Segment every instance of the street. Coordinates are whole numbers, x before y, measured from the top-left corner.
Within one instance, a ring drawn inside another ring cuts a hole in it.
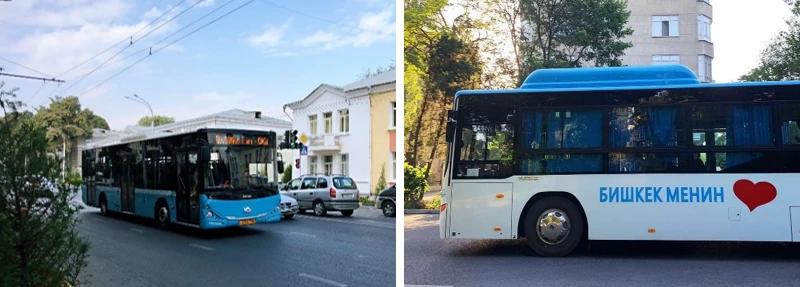
[[[524,241],[497,241],[487,240],[465,241],[444,241],[439,238],[438,219],[437,215],[405,215],[404,220],[404,275],[406,286],[424,285],[429,286],[797,286],[800,281],[800,252],[792,251],[783,243],[708,243],[652,242],[592,242],[590,250],[578,252],[566,258],[548,258],[536,257]]]
[[[283,220],[279,223],[209,232],[180,227],[165,231],[154,228],[150,221],[123,216],[105,217],[93,209],[82,212],[79,216],[83,222],[78,231],[91,241],[89,263],[82,273],[82,279],[90,281],[87,286],[332,286],[395,286],[395,218],[383,218],[379,211],[367,206],[359,209],[349,219],[334,211],[322,218],[311,215],[296,215],[293,219]]]

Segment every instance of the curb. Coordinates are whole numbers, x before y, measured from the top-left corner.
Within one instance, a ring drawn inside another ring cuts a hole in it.
[[[440,210],[436,209],[404,209],[404,214],[439,214],[440,212]]]

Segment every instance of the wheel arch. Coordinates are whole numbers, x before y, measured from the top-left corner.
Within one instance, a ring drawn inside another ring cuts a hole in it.
[[[517,231],[518,238],[522,238],[526,237],[524,226],[529,211],[535,203],[544,198],[553,196],[564,198],[575,204],[579,211],[583,220],[584,230],[582,241],[588,239],[589,227],[589,222],[588,222],[585,210],[580,201],[571,193],[564,191],[547,191],[545,192],[540,192],[531,197],[527,202],[523,208],[518,221]]]

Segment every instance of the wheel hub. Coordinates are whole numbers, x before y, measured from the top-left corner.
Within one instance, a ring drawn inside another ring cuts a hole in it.
[[[563,211],[556,209],[549,209],[541,214],[537,223],[537,236],[545,243],[551,245],[555,245],[564,241],[567,237],[570,231],[569,219]]]

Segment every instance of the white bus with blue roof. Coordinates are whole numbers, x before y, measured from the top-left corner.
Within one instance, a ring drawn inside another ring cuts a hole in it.
[[[441,197],[440,236],[444,239],[525,239],[530,247],[540,256],[566,256],[590,240],[732,241],[796,242],[800,241],[800,135],[800,81],[763,82],[701,83],[689,68],[678,65],[658,66],[552,69],[537,70],[530,74],[519,89],[460,91],[455,96],[453,109],[448,112],[447,135],[448,150]]]

